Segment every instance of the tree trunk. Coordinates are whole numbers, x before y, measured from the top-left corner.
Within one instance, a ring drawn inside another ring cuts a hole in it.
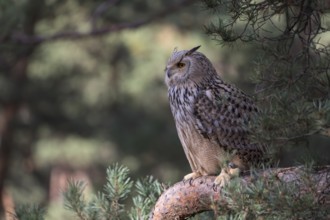
[[[5,184],[10,165],[12,152],[14,151],[13,141],[14,129],[13,121],[14,121],[22,103],[24,94],[24,88],[27,82],[27,69],[30,55],[32,54],[37,45],[17,45],[17,49],[15,46],[15,52],[10,51],[15,58],[14,61],[9,63],[4,71],[9,74],[9,78],[15,87],[13,97],[12,97],[2,105],[3,110],[0,113],[0,200],[0,217],[3,213],[6,210],[4,206],[3,196]],[[17,30],[15,29],[11,30],[11,35],[17,32],[21,32],[29,36],[33,36],[36,23],[37,23],[44,2],[43,0],[39,0],[25,6],[25,19],[22,25],[22,30]],[[12,36],[11,36],[1,43],[11,45],[16,42],[12,42]]]

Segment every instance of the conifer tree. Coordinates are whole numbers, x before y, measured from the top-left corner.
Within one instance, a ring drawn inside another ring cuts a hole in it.
[[[249,66],[244,73],[254,84],[256,88],[256,95],[263,110],[263,114],[260,120],[260,126],[254,134],[254,138],[265,143],[277,152],[291,148],[301,152],[304,146],[314,150],[310,137],[322,137],[329,144],[330,128],[330,97],[329,48],[325,35],[329,30],[328,25],[323,18],[330,7],[330,1],[312,0],[288,1],[276,0],[272,1],[264,0],[257,1],[245,0],[204,0],[204,4],[219,18],[219,22],[214,22],[207,26],[207,33],[214,37],[222,46],[230,48],[231,53],[245,52]],[[221,202],[213,201],[208,210],[214,210],[209,219],[330,219],[329,194],[329,165],[325,168],[326,172],[319,176],[319,168],[314,166],[318,158],[314,158],[314,162],[297,169],[287,170],[287,176],[279,181],[279,173],[274,173],[267,170],[261,171],[251,171],[250,178],[247,182],[242,182],[238,179],[233,181],[229,186],[221,191]],[[130,178],[128,169],[122,166],[114,165],[107,170],[107,182],[102,192],[97,193],[91,201],[87,201],[83,195],[84,183],[70,181],[67,190],[64,194],[66,207],[79,219],[148,219],[150,213],[158,198],[164,189],[158,181],[150,177],[135,182]],[[24,207],[16,209],[16,219],[43,219],[44,210],[36,206]],[[201,216],[196,215],[193,219],[207,219],[208,214]],[[330,152],[322,152],[326,163]],[[189,187],[189,184],[179,183],[173,187],[179,186]],[[201,179],[198,184],[202,185],[210,179]],[[131,207],[127,206],[127,201],[132,203]],[[283,181],[287,177],[290,181]],[[183,204],[187,207],[191,204]]]
[[[207,32],[223,46],[232,48],[231,53],[243,53],[247,60],[248,66],[244,73],[255,85],[255,91],[263,110],[263,117],[258,131],[254,133],[255,138],[263,140],[269,146],[278,152],[293,147],[297,148],[297,152],[302,151],[304,146],[313,148],[309,142],[311,136],[320,134],[327,138],[329,144],[330,112],[330,83],[329,66],[330,62],[329,51],[329,41],[325,34],[330,30],[324,18],[328,15],[327,10],[330,5],[329,1],[315,1],[311,0],[291,1],[253,1],[237,0],[233,1],[221,0],[205,0],[205,5],[219,18],[219,22],[214,22],[207,26]],[[327,162],[329,162],[329,158],[323,157]]]
[[[330,105],[329,44],[325,35],[329,30],[328,24],[324,22],[330,2],[306,0],[296,1],[285,1],[277,0],[273,1],[217,0],[204,0],[205,5],[219,20],[206,26],[207,33],[213,37],[222,46],[229,49],[229,55],[240,53],[245,56],[247,64],[242,74],[242,78],[247,78],[255,85],[255,94],[262,109],[262,115],[255,131],[252,135],[255,140],[263,142],[268,146],[275,161],[292,150],[298,155],[289,155],[291,165],[298,162],[306,164],[299,172],[294,174],[295,178],[291,181],[287,181],[278,175],[281,171],[273,169],[271,176],[263,175],[268,171],[251,172],[252,180],[244,184],[240,181],[231,183],[228,187],[222,190],[221,202],[214,202],[213,208],[215,219],[329,219],[328,202],[329,198],[325,199],[321,195],[325,193],[329,185],[329,178],[315,180],[312,174],[319,169],[314,166],[323,163],[329,163],[329,150],[324,148],[318,153],[316,149],[320,145],[329,146],[330,140]],[[161,198],[160,207],[174,206]],[[188,210],[186,213],[180,212],[179,216],[192,216]],[[210,179],[202,178],[199,182],[208,183]],[[179,184],[173,187],[181,190],[185,188]],[[324,188],[316,190],[321,181]],[[163,216],[162,211],[157,211],[157,215]],[[214,193],[210,191],[209,195],[215,197]],[[213,200],[203,200],[204,204]],[[198,210],[206,210],[203,205]],[[203,191],[201,184],[196,183]]]

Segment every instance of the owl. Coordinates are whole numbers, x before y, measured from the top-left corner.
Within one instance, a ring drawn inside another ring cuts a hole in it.
[[[226,185],[233,175],[237,175],[240,171],[245,170],[252,166],[260,163],[263,159],[265,150],[263,145],[254,142],[249,139],[250,128],[249,123],[253,123],[257,116],[259,111],[252,99],[243,92],[234,86],[224,82],[218,74],[208,58],[203,54],[197,51],[200,46],[188,50],[174,51],[167,63],[165,70],[165,82],[168,88],[168,95],[170,106],[175,122],[178,135],[186,156],[189,162],[192,172],[184,177],[184,180],[193,179],[205,175],[218,175],[215,180],[214,185],[222,187]]]

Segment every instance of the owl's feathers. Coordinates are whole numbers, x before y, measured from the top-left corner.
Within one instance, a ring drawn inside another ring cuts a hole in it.
[[[223,84],[223,86],[213,86],[213,88],[207,88],[199,93],[195,100],[193,113],[195,121],[195,127],[204,138],[207,138],[218,143],[221,148],[228,152],[232,152],[236,150],[238,155],[240,155],[244,163],[248,164],[254,160],[258,160],[258,155],[254,155],[261,152],[262,149],[260,145],[255,143],[253,144],[248,138],[249,132],[249,124],[258,115],[258,109],[254,104],[250,98],[240,91],[232,87],[224,86],[227,84]]]
[[[252,99],[245,94],[240,90],[232,85],[225,83],[220,77],[211,63],[203,53],[195,51],[199,48],[197,47],[187,51],[175,51],[169,60],[165,69],[166,73],[165,81],[168,87],[168,94],[171,108],[175,121],[180,140],[193,172],[205,175],[214,174],[220,171],[226,153],[235,153],[234,160],[240,168],[246,168],[261,161],[263,156],[263,148],[261,144],[253,143],[249,138],[249,125],[257,116],[259,111]]]

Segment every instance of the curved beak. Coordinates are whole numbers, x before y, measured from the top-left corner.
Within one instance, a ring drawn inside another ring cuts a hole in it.
[[[168,69],[166,71],[166,76],[169,78],[174,74]]]
[[[170,78],[172,75],[170,71],[168,69],[166,72],[167,77]]]

